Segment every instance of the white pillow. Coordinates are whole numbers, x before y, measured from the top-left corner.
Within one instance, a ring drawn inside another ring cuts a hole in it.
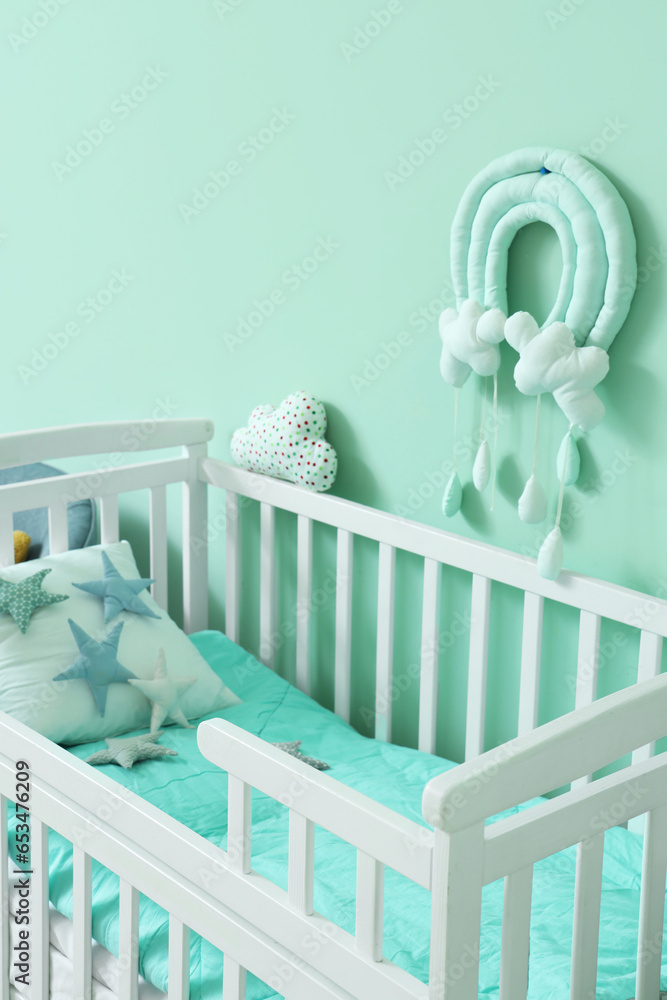
[[[120,620],[124,622],[117,653],[118,661],[140,679],[153,679],[160,646],[164,649],[168,673],[172,679],[196,678],[182,696],[181,705],[186,718],[193,719],[238,703],[239,699],[225,686],[182,631],[153,600],[147,590],[141,592],[141,600],[159,616],[159,620],[123,610],[108,625],[104,624],[104,599],[75,588],[71,584],[104,579],[101,551],[105,551],[122,577],[135,580],[140,576],[128,541],[79,549],[0,569],[0,577],[15,582],[49,567],[52,571],[43,580],[44,591],[70,595],[68,600],[36,608],[26,630],[23,635],[9,613],[0,613],[0,709],[57,743],[68,745],[92,741],[149,726],[152,705],[140,691],[126,683],[110,683],[104,715],[100,716],[89,684],[84,679],[53,681],[54,677],[71,666],[80,654],[67,621],[71,619],[99,642]]]

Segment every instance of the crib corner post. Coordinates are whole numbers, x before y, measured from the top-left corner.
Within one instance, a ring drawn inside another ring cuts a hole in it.
[[[434,834],[432,871],[431,950],[428,1000],[478,1000],[478,990],[480,946],[481,897],[483,878],[484,824],[480,823],[452,833],[436,828]]]
[[[207,445],[203,443],[189,446],[185,449],[190,462],[188,478],[183,485],[183,605],[184,631],[189,634],[208,628],[208,610],[209,606],[208,583],[207,506],[207,484],[199,475],[201,460],[207,456]]]

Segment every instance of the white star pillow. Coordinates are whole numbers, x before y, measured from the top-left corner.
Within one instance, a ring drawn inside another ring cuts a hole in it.
[[[167,718],[185,728],[194,728],[188,721],[183,712],[180,703],[182,697],[191,684],[195,683],[195,678],[184,678],[173,680],[168,676],[164,651],[160,647],[153,680],[129,680],[153,705],[150,724],[151,733],[157,732]]]

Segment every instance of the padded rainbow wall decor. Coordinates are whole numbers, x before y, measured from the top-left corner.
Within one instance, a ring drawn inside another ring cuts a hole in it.
[[[451,272],[458,305],[441,313],[439,327],[442,349],[440,368],[444,379],[455,388],[454,439],[457,431],[458,392],[473,372],[485,379],[493,375],[493,401],[497,407],[497,373],[501,362],[500,344],[505,339],[519,355],[513,374],[518,391],[536,398],[536,426],[532,471],[518,504],[519,518],[532,524],[545,520],[548,506],[546,495],[536,476],[541,396],[551,394],[569,423],[557,459],[560,489],[555,526],[546,538],[538,555],[538,573],[552,580],[558,576],[563,561],[560,525],[564,486],[574,484],[579,473],[579,455],[573,430],[591,431],[604,416],[604,405],[594,390],[609,369],[608,350],[626,318],[636,286],[636,240],[627,207],[613,184],[582,156],[566,151],[530,146],[494,160],[471,181],[463,195],[451,228]],[[541,328],[530,314],[522,312],[507,316],[507,268],[509,247],[520,228],[538,220],[552,226],[560,240],[563,268],[555,304]],[[473,468],[473,484],[480,491],[492,480],[492,508],[495,500],[496,438],[492,456],[485,434],[487,389],[485,384],[480,446]],[[454,469],[443,498],[443,513],[451,517],[461,508],[462,496],[454,445]]]

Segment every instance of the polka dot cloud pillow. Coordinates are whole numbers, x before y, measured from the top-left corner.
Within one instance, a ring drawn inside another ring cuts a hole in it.
[[[231,451],[234,462],[243,468],[289,481],[315,491],[325,491],[333,485],[337,469],[337,456],[335,450],[325,439],[327,420],[323,404],[307,393],[297,392],[287,397],[276,409],[267,403],[256,407],[250,415],[247,427],[239,429],[232,436]]]

